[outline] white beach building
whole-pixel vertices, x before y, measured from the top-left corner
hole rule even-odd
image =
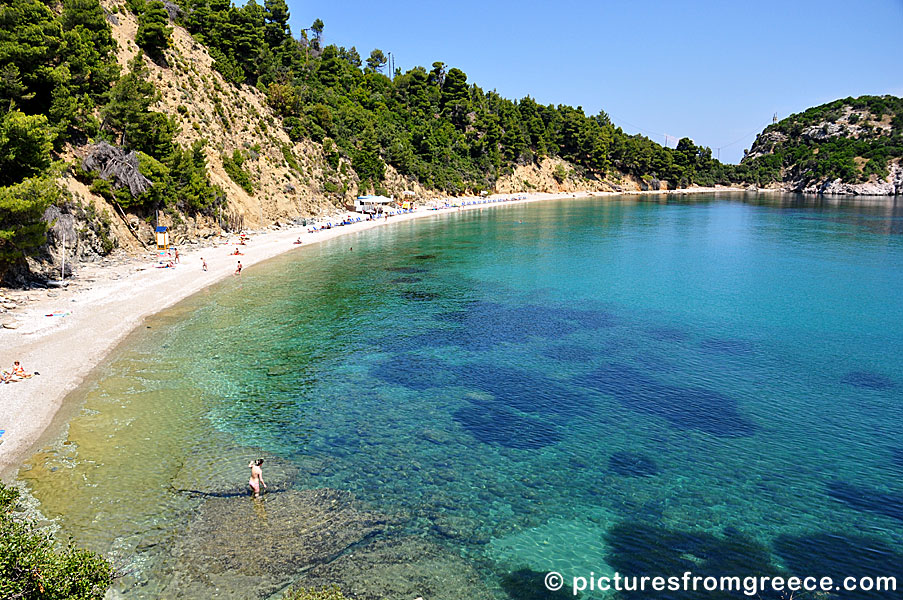
[[[357,212],[373,214],[384,212],[390,204],[395,202],[393,198],[377,195],[364,195],[356,198],[354,206],[354,210]]]

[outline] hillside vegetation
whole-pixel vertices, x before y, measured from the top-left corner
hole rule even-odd
[[[375,48],[364,60],[356,50],[326,44],[321,20],[295,37],[288,26],[288,7],[283,0],[251,1],[239,7],[222,0],[182,0],[181,5],[143,0],[7,0],[0,12],[0,273],[37,250],[50,261],[46,213],[52,207],[79,220],[77,257],[108,251],[112,244],[141,249],[157,219],[182,231],[185,238],[327,211],[366,191],[393,193],[411,188],[421,196],[503,190],[633,189],[649,185],[666,187],[729,182],[732,170],[711,158],[711,152],[683,138],[676,149],[665,148],[644,137],[627,135],[603,113],[589,116],[579,107],[541,105],[529,98],[513,101],[468,83],[465,72],[438,62],[403,73],[387,73],[385,53]]]
[[[118,246],[139,251],[150,242],[154,223],[171,226],[176,241],[191,241],[221,232],[334,211],[362,192],[393,194],[412,189],[419,197],[487,192],[665,189],[744,182],[828,193],[852,193],[837,182],[888,184],[894,194],[900,154],[900,98],[847,99],[795,115],[765,130],[739,167],[713,160],[711,150],[683,137],[673,150],[617,127],[604,112],[588,116],[581,107],[539,104],[529,96],[515,101],[470,83],[464,70],[442,63],[389,73],[386,53],[376,48],[364,56],[356,49],[328,44],[319,18],[297,35],[289,28],[286,0],[251,1],[239,6],[223,0],[8,0],[0,6],[0,277],[26,277],[25,255],[32,273],[56,268],[62,238],[69,240],[70,261],[95,258]]]
[[[387,164],[431,189],[455,194],[493,189],[496,181],[519,165],[530,164],[545,156],[561,157],[574,165],[578,175],[595,178],[654,175],[677,185],[728,182],[721,164],[711,158],[711,152],[684,138],[673,151],[643,137],[627,135],[602,112],[588,117],[580,107],[541,105],[529,97],[514,102],[470,83],[462,70],[439,62],[402,72],[387,73],[387,56],[376,48],[364,59],[357,49],[324,44],[324,24],[318,19],[295,40],[288,25],[288,8],[284,0],[266,0],[263,6],[251,1],[238,8],[221,0],[182,0],[183,13],[179,20],[194,36],[209,47],[216,68],[231,83],[252,85],[265,92],[270,106],[283,118],[283,127],[294,140],[311,139],[321,143],[333,160],[346,156],[365,187],[380,188]]]
[[[780,183],[791,189],[827,193],[838,188],[849,193],[903,193],[903,187],[895,188],[894,181],[900,171],[900,160],[903,155],[903,98],[891,96],[864,96],[857,98],[845,98],[792,115],[768,127],[759,135],[741,163],[747,179],[761,185]]]

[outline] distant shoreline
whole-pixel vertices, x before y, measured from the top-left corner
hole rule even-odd
[[[232,275],[238,261],[248,267],[297,248],[293,242],[299,237],[305,246],[383,225],[463,211],[556,199],[667,194],[687,194],[748,191],[743,189],[718,187],[660,191],[533,193],[522,199],[433,210],[419,208],[416,212],[309,233],[306,226],[285,227],[253,235],[249,245],[240,247],[245,255],[232,256],[236,243],[228,242],[216,247],[180,247],[180,264],[175,268],[157,269],[145,259],[138,258],[121,265],[97,269],[95,282],[80,282],[77,290],[58,290],[56,295],[31,302],[20,316],[17,329],[0,329],[0,369],[19,359],[26,370],[40,372],[39,376],[20,382],[0,385],[0,428],[7,431],[0,440],[0,478],[12,480],[22,463],[52,436],[58,435],[57,428],[51,427],[66,398],[115,347],[147,318]],[[498,194],[488,199],[508,198],[525,194]],[[209,271],[201,270],[201,256],[208,263]],[[61,313],[66,316],[46,316]]]

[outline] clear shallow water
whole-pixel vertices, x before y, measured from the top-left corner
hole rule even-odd
[[[899,431],[903,390],[903,207],[884,202],[828,204],[796,197],[733,195],[724,197],[583,199],[514,206],[390,226],[295,251],[225,282],[152,319],[120,348],[77,395],[85,409],[70,422],[65,443],[36,456],[23,474],[43,506],[77,540],[114,557],[129,574],[120,586],[131,597],[158,597],[181,558],[169,551],[205,499],[190,491],[213,481],[221,496],[241,492],[249,454],[265,452],[299,468],[294,487],[346,489],[375,510],[408,514],[403,534],[424,537],[466,558],[495,596],[519,598],[543,585],[526,572],[676,574],[689,570],[710,574],[903,575],[903,434]]]

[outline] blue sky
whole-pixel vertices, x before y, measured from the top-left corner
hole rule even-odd
[[[514,100],[529,95],[541,103],[582,106],[588,115],[604,110],[629,133],[641,133],[672,146],[683,135],[711,148],[726,162],[736,162],[776,111],[779,118],[838,98],[868,94],[903,94],[903,0],[814,1],[806,0],[752,0],[715,2],[568,0],[550,2],[495,0],[421,1],[397,0],[384,3],[356,0],[312,4],[289,0],[293,34],[320,18],[325,22],[324,42],[356,48],[365,59],[374,47],[393,54],[396,66],[403,70],[440,60],[467,73],[468,81]]]

